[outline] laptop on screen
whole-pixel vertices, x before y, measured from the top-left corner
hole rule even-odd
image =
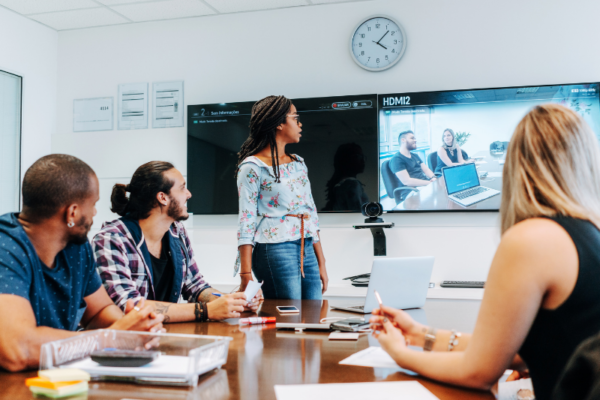
[[[482,186],[480,184],[479,178],[475,163],[468,163],[466,164],[442,168],[442,173],[444,177],[447,194],[450,200],[461,205],[466,207],[482,201],[499,194],[500,191]]]
[[[376,289],[380,295],[384,305],[399,309],[419,308],[424,306],[426,298],[434,262],[434,257],[414,257],[392,258],[383,257],[374,259],[366,297],[363,304],[344,306],[331,304],[331,309],[349,311],[368,315],[373,309],[380,308],[374,293]]]

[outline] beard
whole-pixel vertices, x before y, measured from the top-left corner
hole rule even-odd
[[[69,238],[69,242],[78,245],[82,245],[88,242],[88,234],[91,228],[93,222],[91,219],[88,223],[83,215],[80,220],[76,224],[74,228],[78,229],[79,228],[83,227],[83,233],[73,233]]]
[[[186,213],[184,214],[183,208],[173,197],[169,197],[171,201],[167,210],[167,215],[172,218],[176,221],[184,221],[188,219],[190,215]]]

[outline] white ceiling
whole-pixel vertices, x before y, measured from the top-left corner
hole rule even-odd
[[[294,7],[311,6],[333,3],[342,3],[373,0],[0,0],[0,5],[12,10],[26,17],[39,22],[58,31],[110,25],[125,24],[148,21],[164,20],[253,11]]]

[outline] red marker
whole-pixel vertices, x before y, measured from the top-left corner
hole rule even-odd
[[[276,321],[276,317],[252,317],[250,318],[241,318],[239,321],[239,325],[264,324],[271,323],[275,323]]]

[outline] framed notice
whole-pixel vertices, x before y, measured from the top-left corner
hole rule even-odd
[[[117,125],[119,130],[138,129],[148,129],[148,83],[135,83],[133,84],[122,84],[118,86],[118,100]]]
[[[173,81],[171,82],[157,82],[153,83],[153,128],[184,127],[184,121],[183,81]]]
[[[73,117],[73,132],[87,132],[113,130],[113,117],[114,113],[113,109],[114,97],[104,97],[102,98],[78,99],[74,100],[73,109],[74,116]]]

